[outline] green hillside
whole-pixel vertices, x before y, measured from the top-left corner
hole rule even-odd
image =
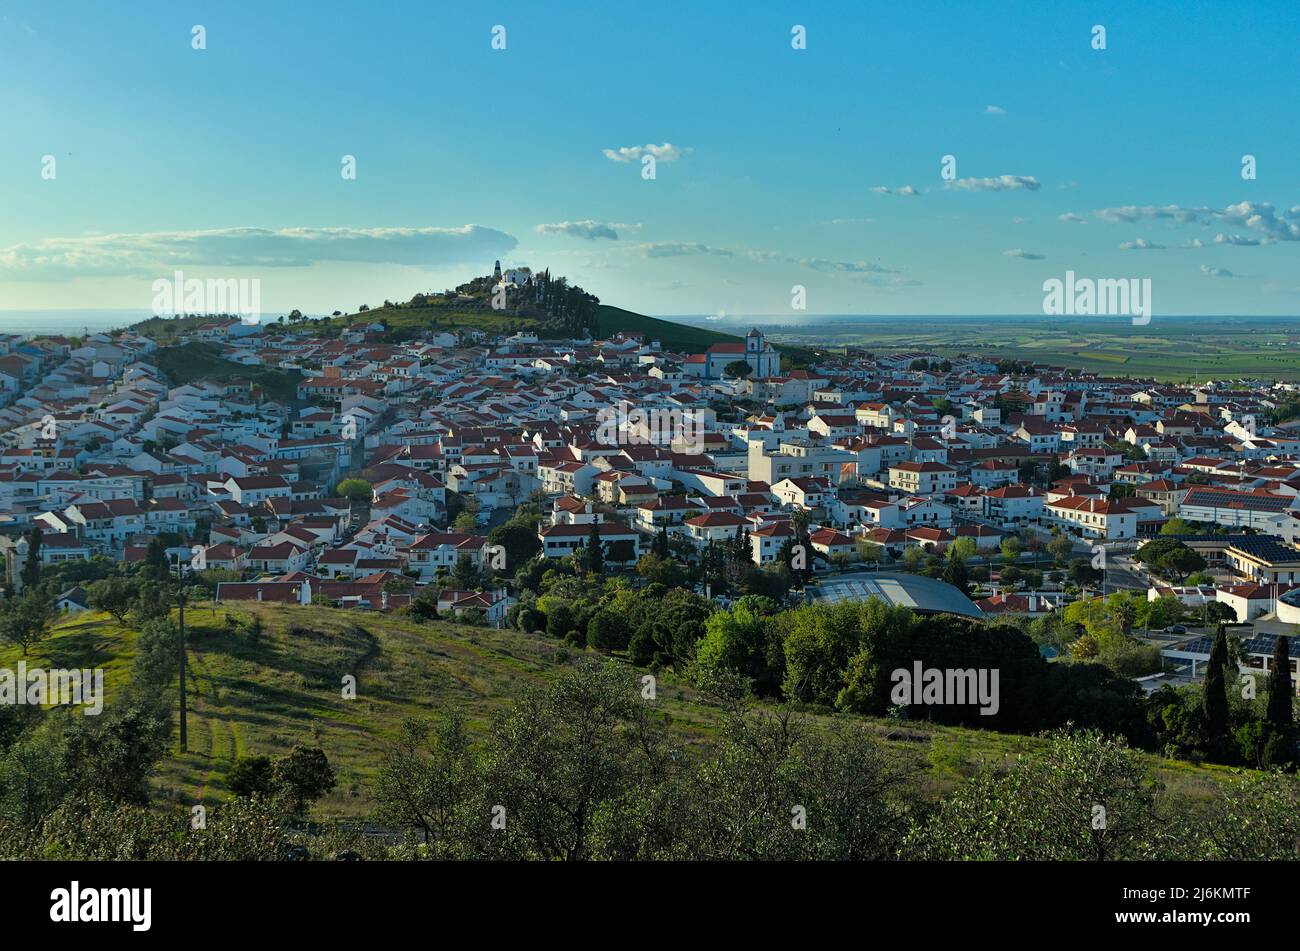
[[[193,342],[179,346],[160,347],[152,356],[154,362],[173,384],[181,385],[202,379],[225,381],[239,379],[248,380],[261,387],[267,397],[277,400],[290,400],[295,396],[300,373],[259,366],[248,366],[223,359],[215,345],[202,342]]]
[[[610,336],[620,331],[644,334],[647,339],[658,339],[666,349],[694,353],[702,352],[715,343],[742,343],[742,337],[677,323],[632,312],[622,308],[601,304],[597,310],[601,336]]]
[[[225,779],[238,755],[284,755],[298,742],[321,745],[339,772],[338,788],[316,810],[320,817],[357,817],[372,811],[371,784],[383,753],[406,717],[427,717],[449,704],[459,708],[480,737],[489,727],[493,716],[529,685],[546,681],[585,654],[546,637],[439,621],[423,623],[400,616],[328,608],[246,603],[234,609],[205,602],[189,610],[188,754],[171,753],[159,770],[157,784],[168,797],[212,804],[229,797]],[[879,738],[916,767],[914,783],[926,796],[946,792],[983,763],[997,763],[1044,742],[1037,738],[925,723],[863,719]],[[105,667],[109,704],[129,677],[135,631],[98,612],[62,621],[51,638],[34,648],[28,665]],[[706,745],[717,732],[721,714],[678,677],[660,674],[659,698],[677,736],[688,746]],[[1207,799],[1228,770],[1149,758],[1151,766],[1170,791]],[[0,665],[14,667],[20,658],[16,648],[0,648]],[[344,675],[356,676],[356,699],[343,698]],[[820,723],[831,718],[812,712]]]
[[[602,304],[597,308],[602,336],[609,336],[620,331],[644,333],[648,339],[658,339],[666,349],[690,353],[704,352],[711,344],[744,342],[742,337],[643,315],[620,308]],[[817,359],[817,352],[809,348],[784,344],[774,344],[777,351],[795,365],[809,365]]]

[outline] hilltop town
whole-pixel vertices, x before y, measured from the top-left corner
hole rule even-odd
[[[317,336],[310,321],[283,325],[216,318],[189,324],[178,343],[204,347],[227,371],[177,384],[164,370],[166,349],[139,332],[96,333],[82,338],[1,336],[0,540],[10,592],[22,593],[24,564],[79,565],[59,603],[83,611],[99,566],[156,561],[209,582],[216,600],[314,603],[365,611],[394,611],[426,598],[437,612],[498,626],[515,624],[534,597],[515,577],[528,561],[579,559],[598,546],[603,570],[656,579],[672,564],[676,582],[723,606],[744,593],[760,593],[788,603],[879,597],[921,611],[1028,620],[1064,618],[1071,606],[1128,591],[1164,618],[1141,673],[1193,680],[1210,653],[1207,633],[1176,623],[1185,616],[1241,623],[1248,662],[1266,670],[1275,635],[1300,622],[1300,395],[1293,384],[1235,380],[1180,387],[1028,364],[998,365],[973,354],[953,361],[918,352],[876,355],[850,350],[795,368],[754,328],[743,340],[674,353],[643,334],[610,326],[601,337],[540,338],[535,331],[430,330],[394,344],[383,321],[356,320],[334,335]],[[1048,655],[1097,651],[1094,634],[1078,624],[1043,640]],[[532,274],[499,267],[483,288],[532,286]],[[291,380],[272,398],[253,371]]]

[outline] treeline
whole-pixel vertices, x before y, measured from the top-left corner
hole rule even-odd
[[[455,860],[1045,860],[1294,859],[1300,830],[1300,780],[1280,772],[1226,776],[1213,800],[1195,801],[1165,791],[1135,750],[1096,731],[1056,730],[1009,765],[983,768],[938,799],[918,779],[919,757],[887,747],[860,721],[842,718],[820,723],[784,707],[760,709],[745,702],[738,678],[722,678],[712,685],[712,702],[721,707],[719,737],[706,745],[685,744],[671,732],[653,682],[614,662],[571,666],[550,683],[528,689],[477,738],[454,708],[428,721],[408,721],[379,764],[372,789],[387,838],[366,838],[330,822],[309,833],[292,821],[292,802],[255,784],[235,783],[236,796],[195,823],[193,810],[179,804],[146,804],[138,787],[82,782],[37,816],[0,816],[0,854],[3,858],[268,860],[373,858]],[[263,772],[274,783],[276,765]]]
[[[673,740],[642,679],[613,664],[572,669],[550,686],[532,689],[494,723],[481,747],[470,743],[463,720],[453,712],[434,722],[413,722],[383,763],[375,789],[384,821],[417,829],[417,842],[399,851],[413,857],[438,859],[769,860],[997,859],[1012,860],[1208,859],[1294,859],[1300,826],[1300,780],[1278,772],[1230,779],[1209,807],[1164,794],[1139,755],[1122,741],[1094,731],[1055,730],[1041,749],[1023,755],[1007,768],[982,770],[948,796],[932,802],[918,791],[915,762],[892,752],[853,720],[819,726],[785,708],[763,711],[745,704],[736,680],[715,683],[715,700],[723,706],[722,736],[705,750],[693,751]]]
[[[570,283],[564,276],[552,277],[549,268],[532,277],[531,287],[525,287],[525,293],[531,291],[532,300],[546,318],[569,336],[596,338],[600,333],[597,308],[600,302],[599,298]]]
[[[1160,668],[1159,652],[1133,637],[1134,624],[1164,622],[1177,614],[1164,611],[1164,602],[1138,602],[1124,594],[1080,603],[1041,619],[974,620],[953,615],[923,616],[876,600],[786,607],[782,596],[741,595],[725,610],[685,587],[693,570],[661,555],[659,540],[636,568],[644,582],[638,589],[628,576],[605,576],[580,557],[560,560],[530,559],[513,576],[520,598],[506,616],[511,627],[561,640],[574,648],[624,654],[632,663],[654,669],[672,668],[702,682],[725,675],[740,676],[757,697],[867,715],[931,721],[1030,734],[1071,724],[1120,736],[1139,748],[1185,759],[1254,767],[1295,768],[1297,731],[1291,694],[1280,676],[1237,679],[1242,647],[1224,631],[1206,685],[1166,686],[1147,697],[1134,677]],[[926,670],[997,673],[997,704],[966,702],[899,702],[896,672],[913,670],[916,663]],[[1289,670],[1288,639],[1280,637],[1271,670]],[[1053,646],[1062,654],[1053,662],[1044,657],[1043,646]]]

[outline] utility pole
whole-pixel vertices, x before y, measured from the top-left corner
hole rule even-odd
[[[185,635],[185,599],[181,558],[177,555],[176,564],[178,590],[177,591],[179,614],[178,637],[179,695],[179,743],[181,752],[188,752],[186,702],[186,658]]]

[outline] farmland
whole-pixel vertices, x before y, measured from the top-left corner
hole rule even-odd
[[[1093,371],[1105,376],[1126,376],[1176,382],[1247,378],[1300,380],[1300,318],[1195,317],[1156,318],[1147,326],[1134,326],[1123,318],[1079,319],[1035,317],[840,317],[811,318],[797,325],[767,326],[770,338],[785,344],[816,344],[829,348],[860,347],[878,353],[924,350],[947,357],[975,352],[994,360],[1019,360]]]

